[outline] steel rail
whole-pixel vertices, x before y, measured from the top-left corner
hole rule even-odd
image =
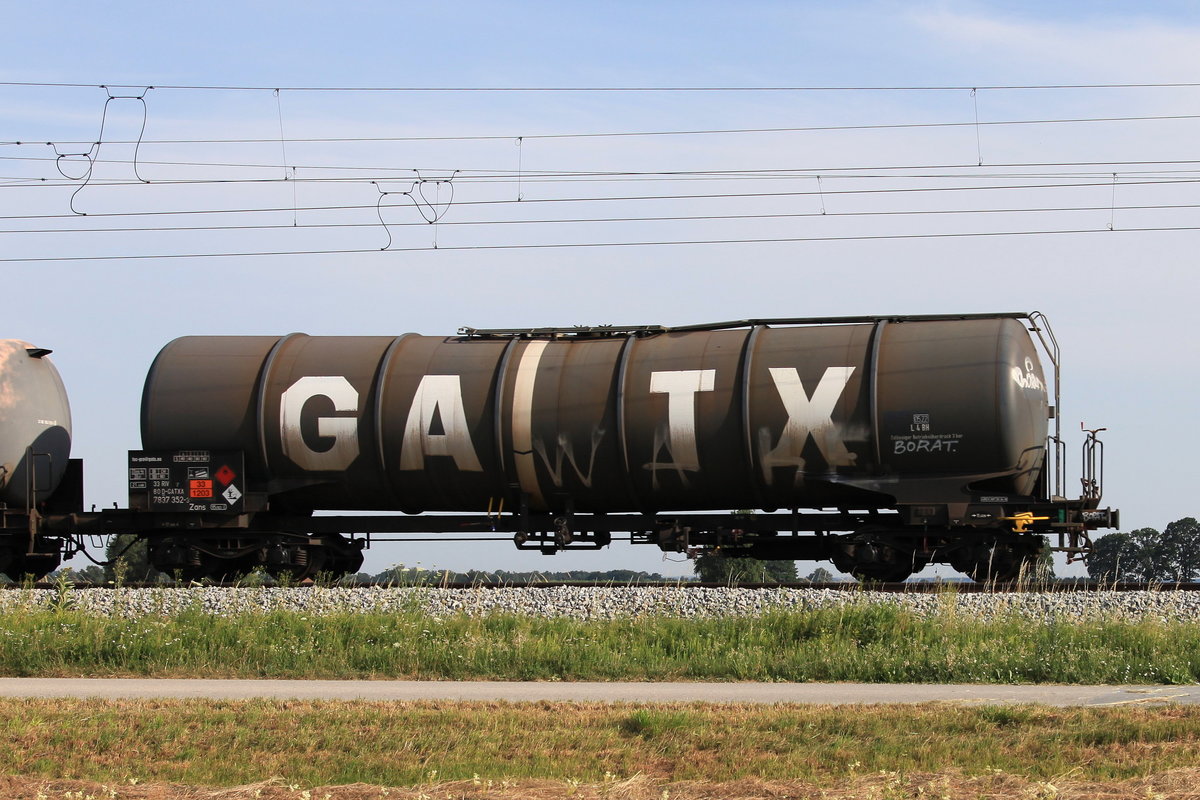
[[[471,582],[443,581],[436,578],[436,571],[431,571],[431,580],[425,581],[357,584],[307,580],[297,585],[250,585],[242,583],[194,583],[183,586],[158,583],[126,583],[117,588],[112,583],[100,584],[82,583],[72,584],[68,588],[83,590],[210,588],[318,589],[339,588],[359,590],[390,588],[444,589],[460,591],[475,590],[553,588],[571,587],[584,588],[659,589],[685,590],[733,588],[763,590],[788,589],[809,589],[843,592],[876,592],[904,594],[957,593],[967,594],[990,593],[1020,593],[1127,592],[1144,591],[1157,592],[1200,591],[1200,582],[1166,583],[1094,582],[1085,579],[1004,583],[974,583],[967,581],[941,580],[888,583],[833,582],[829,583],[743,583],[733,584],[702,582],[688,580],[632,583],[588,581],[543,581]],[[39,582],[31,585],[15,583],[0,586],[1,590],[59,590],[62,586],[53,582]]]

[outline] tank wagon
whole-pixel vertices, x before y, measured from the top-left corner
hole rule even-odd
[[[68,399],[62,380],[48,356],[52,351],[16,339],[0,340],[0,572],[17,576],[28,574],[43,575],[59,566],[62,556],[77,553],[76,540],[65,530],[46,530],[40,522],[43,515],[68,513],[82,506],[82,475],[80,462],[70,460],[71,418]]]
[[[1101,508],[1094,433],[1088,437],[1082,495],[1066,498],[1058,410],[1058,350],[1044,315],[1000,314],[754,320],[682,327],[462,329],[453,337],[214,336],[178,338],[159,352],[145,383],[142,411],[143,450],[130,454],[130,509],[105,513],[102,528],[134,531],[149,539],[154,566],[191,577],[221,576],[259,566],[296,575],[357,570],[370,538],[394,533],[511,534],[517,547],[551,552],[607,546],[617,532],[667,551],[790,559],[825,559],[863,579],[899,581],[931,562],[946,563],[974,578],[1012,579],[1050,542],[1075,558],[1087,551],[1089,530],[1117,525],[1116,512]],[[325,516],[314,512],[405,512],[399,515]]]
[[[975,579],[1012,579],[1049,544],[1074,559],[1088,553],[1090,530],[1119,525],[1117,511],[1100,508],[1102,451],[1093,431],[1086,436],[1081,495],[1065,496],[1057,345],[1044,315],[1034,313],[753,320],[705,325],[490,330],[463,328],[456,336],[340,337],[185,337],[166,344],[149,371],[142,397],[142,449],[129,452],[129,508],[82,510],[82,463],[69,457],[71,426],[66,392],[46,350],[14,339],[0,342],[0,572],[44,575],[96,534],[132,533],[148,542],[153,566],[188,579],[228,577],[258,567],[296,577],[357,571],[366,546],[399,534],[434,534],[451,538],[511,537],[517,547],[546,553],[606,547],[618,533],[633,542],[691,555],[706,551],[768,559],[824,559],[865,580],[899,581],[931,562],[947,563]]]

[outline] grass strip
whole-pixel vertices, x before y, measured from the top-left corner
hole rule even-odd
[[[850,608],[769,613],[761,616],[700,619],[653,617],[592,621],[500,615],[433,618],[417,612],[314,615],[291,612],[221,616],[192,611],[166,616],[98,617],[67,608],[54,610],[16,609],[0,615],[0,676],[119,676],[324,679],[675,680],[1009,683],[1124,683],[1179,684],[1200,682],[1200,624],[1149,622],[1036,623],[1017,617],[982,620],[948,613],[928,619],[886,604]]]
[[[87,781],[42,779],[0,775],[0,795],[8,800],[567,800],[780,800],[1011,800],[1195,800],[1200,797],[1200,770],[1177,770],[1164,774],[1115,782],[1088,782],[1064,776],[1053,781],[1035,781],[1003,773],[975,776],[947,773],[902,775],[892,772],[851,777],[826,787],[803,782],[750,779],[729,782],[693,781],[663,783],[643,776],[595,783],[541,780],[495,782],[477,779],[400,788],[360,784],[306,788],[278,781],[220,788],[171,784],[105,784]]]
[[[789,780],[830,787],[865,776],[951,774],[972,778],[1011,774],[1028,781],[1116,782],[1200,767],[1200,709],[1187,707],[1062,709],[1030,706],[809,706],[574,704],[291,702],[0,700],[0,758],[7,773],[39,778],[87,780],[111,784],[160,782],[230,787],[275,779],[297,787],[357,784],[411,787],[457,780],[492,786],[513,781],[546,780],[593,785],[616,784],[638,776],[659,783],[690,781]]]

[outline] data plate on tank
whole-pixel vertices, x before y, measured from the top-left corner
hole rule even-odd
[[[211,512],[241,512],[245,491],[243,454],[239,451],[178,450],[174,451],[129,451],[129,478],[130,508],[151,511],[175,512],[186,511]]]

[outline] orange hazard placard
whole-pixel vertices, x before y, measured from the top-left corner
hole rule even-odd
[[[189,480],[189,497],[194,498],[213,498],[213,484],[211,480]]]

